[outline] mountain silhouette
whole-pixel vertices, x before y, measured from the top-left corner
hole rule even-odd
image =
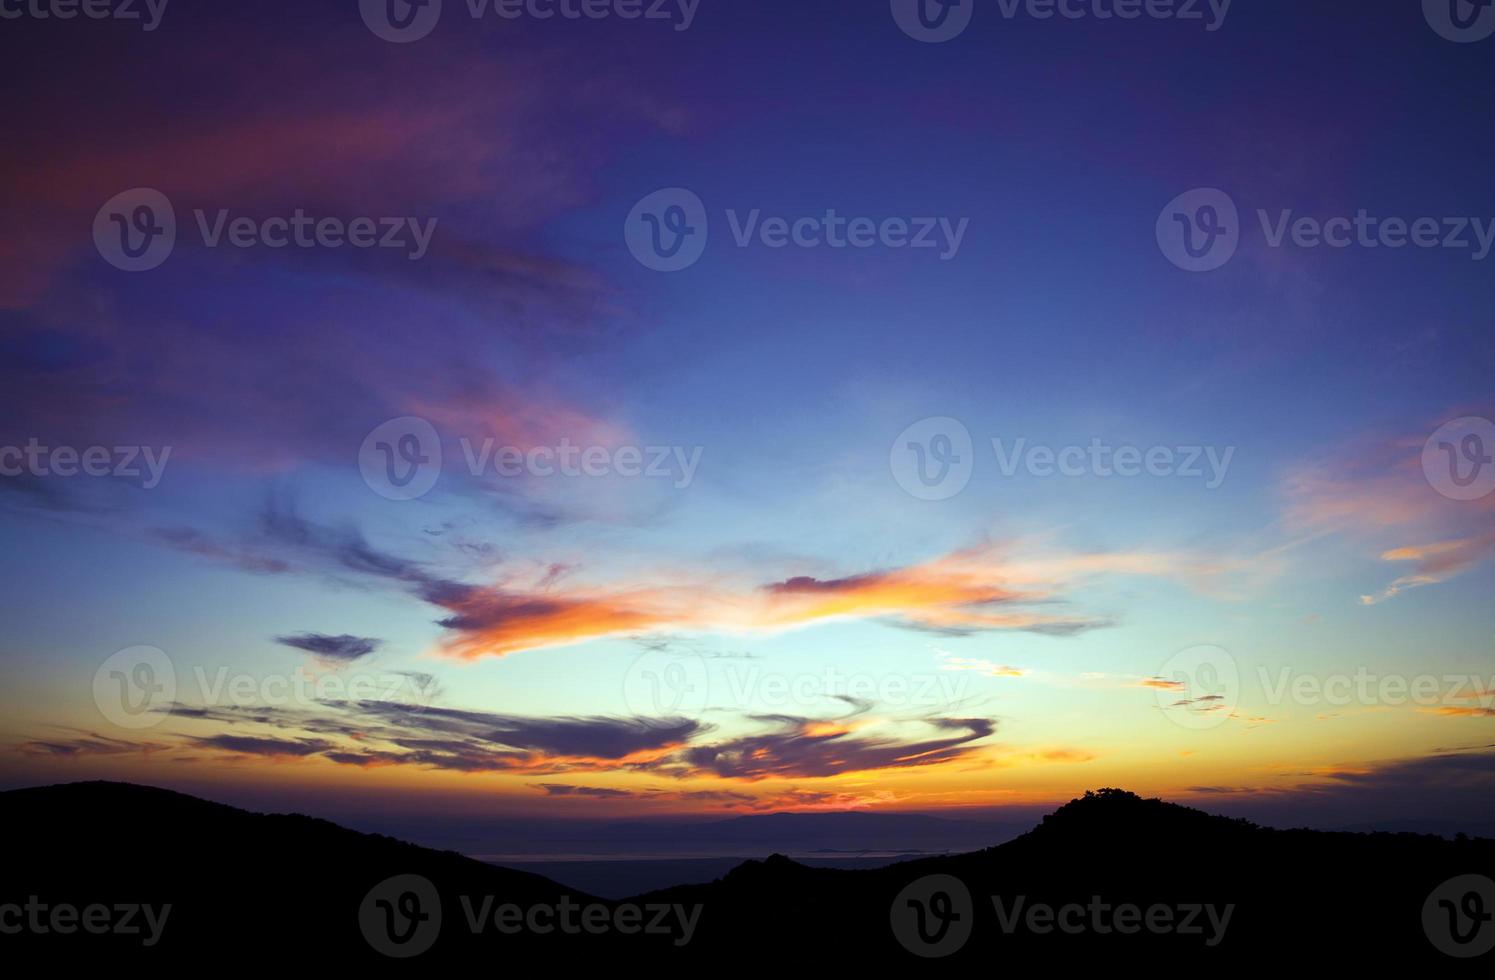
[[[501,969],[516,954],[529,963],[579,963],[591,966],[837,968],[868,966],[973,971],[1097,964],[1220,969],[1425,965],[1447,971],[1487,969],[1495,954],[1467,956],[1495,943],[1494,905],[1473,876],[1495,877],[1495,840],[1277,830],[1111,789],[1090,793],[1060,808],[1027,833],[993,848],[854,871],[806,867],[780,855],[746,862],[712,883],[671,888],[623,901],[602,901],[534,875],[300,816],[257,814],[152,787],[96,782],[0,792],[0,815],[10,832],[0,892],[0,944],[60,961],[151,962],[203,966],[253,956],[260,963],[380,966],[400,958]]]

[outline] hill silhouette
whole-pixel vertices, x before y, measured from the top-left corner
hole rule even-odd
[[[413,964],[447,963],[502,968],[516,954],[526,962],[709,969],[725,964],[799,969],[865,966],[984,970],[1093,964],[1222,969],[1424,965],[1452,971],[1487,969],[1495,953],[1463,960],[1443,953],[1451,929],[1469,940],[1449,947],[1462,954],[1495,944],[1494,902],[1459,884],[1439,902],[1434,889],[1461,875],[1495,876],[1495,840],[1272,829],[1114,790],[1089,793],[1049,815],[1031,831],[998,847],[856,871],[810,868],[778,855],[745,863],[714,883],[671,888],[619,902],[594,899],[541,877],[300,816],[255,814],[164,790],[117,783],[80,783],[0,793],[0,817],[10,832],[0,894],[0,944],[54,958],[205,965],[263,955],[285,964],[383,965],[414,954]],[[133,933],[113,931],[134,904]]]

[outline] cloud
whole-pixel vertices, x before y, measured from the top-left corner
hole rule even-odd
[[[987,659],[954,657],[948,654],[942,654],[940,669],[948,671],[965,671],[981,673],[986,676],[1018,678],[1028,674],[1028,669],[1015,666],[998,664]]]
[[[1186,575],[1188,562],[1155,555],[1083,555],[1032,562],[1008,558],[998,546],[988,544],[900,568],[831,579],[796,576],[755,587],[729,587],[704,581],[701,575],[683,576],[684,581],[618,590],[572,586],[569,591],[527,592],[498,587],[457,585],[427,591],[426,598],[453,613],[440,623],[452,632],[446,647],[460,657],[501,656],[519,651],[614,636],[677,631],[775,631],[843,619],[873,619],[897,626],[957,634],[1013,630],[1067,636],[1111,624],[1111,618],[1049,612],[1075,578],[1100,574]]]
[[[691,719],[587,716],[531,717],[389,701],[326,700],[313,710],[269,706],[173,706],[170,716],[181,721],[211,723],[230,727],[230,732],[190,738],[187,744],[237,753],[273,756],[320,756],[341,764],[368,767],[399,765],[464,772],[508,772],[532,774],[626,770],[649,765],[711,730],[710,726]],[[279,734],[238,733],[245,726],[268,728]]]
[[[1447,830],[1484,828],[1454,826],[1454,819],[1470,820],[1495,811],[1495,746],[1478,745],[1459,748],[1438,749],[1423,755],[1331,766],[1303,773],[1283,773],[1290,781],[1251,786],[1210,784],[1190,787],[1188,792],[1220,798],[1232,798],[1231,811],[1276,826],[1314,826],[1338,828],[1383,822],[1444,824]]]
[[[1437,752],[1423,756],[1381,762],[1370,765],[1327,770],[1321,774],[1333,784],[1367,791],[1371,790],[1416,793],[1430,791],[1439,794],[1452,790],[1477,790],[1487,794],[1495,803],[1495,752],[1487,750],[1456,750]]]
[[[983,718],[878,719],[870,702],[841,696],[845,710],[839,718],[821,719],[779,714],[751,716],[743,720],[770,729],[761,733],[710,741],[716,727],[693,719],[595,716],[531,717],[484,711],[369,700],[326,700],[311,708],[173,705],[169,717],[179,725],[214,724],[222,729],[211,734],[163,735],[148,748],[185,748],[275,759],[323,759],[337,764],[369,768],[403,766],[461,772],[540,776],[619,772],[681,779],[712,778],[752,782],[766,779],[819,778],[862,772],[934,766],[968,758],[996,729],[996,722]],[[71,744],[64,740],[35,740],[32,754],[109,754],[140,750],[146,746],[93,737]],[[641,798],[742,804],[755,797],[717,789],[687,790],[631,789]],[[600,795],[576,788],[583,784],[548,781],[534,784],[550,795]],[[1044,755],[1046,761],[1083,761],[1067,751]]]
[[[223,542],[192,531],[157,535],[177,547],[263,573],[314,572],[355,584],[392,586],[447,613],[436,622],[448,631],[442,647],[454,656],[471,660],[618,636],[638,642],[690,632],[774,632],[844,619],[872,619],[894,626],[961,634],[1014,630],[1062,637],[1112,624],[1111,616],[1054,613],[1069,588],[1090,577],[1109,574],[1192,577],[1207,566],[1184,557],[1147,554],[1080,554],[1036,559],[1009,555],[1003,547],[990,543],[898,568],[832,579],[800,575],[763,584],[726,582],[698,570],[653,583],[623,588],[584,584],[543,562],[544,574],[527,585],[511,575],[491,584],[472,584],[439,573],[428,566],[372,545],[354,525],[330,526],[303,517],[285,494],[271,494],[259,517],[255,534],[245,541]]]
[[[631,791],[599,787],[591,787],[561,784],[531,784],[545,792],[549,796],[577,796],[601,799],[618,799],[635,797],[637,794]]]
[[[316,632],[275,637],[275,643],[311,653],[320,658],[333,661],[350,662],[371,654],[380,646],[380,640],[343,634],[334,636]]]
[[[1283,486],[1286,499],[1285,523],[1290,530],[1313,537],[1338,535],[1376,547],[1380,561],[1411,564],[1413,570],[1394,579],[1380,591],[1359,596],[1361,605],[1371,606],[1387,601],[1413,589],[1443,583],[1480,565],[1495,554],[1495,495],[1472,501],[1454,501],[1442,495],[1430,484],[1421,464],[1425,432],[1369,442],[1337,456],[1290,472]],[[1495,416],[1495,408],[1459,410],[1459,414]],[[1431,433],[1439,423],[1432,422],[1426,432]]]
[[[476,41],[464,51],[392,50],[370,44],[359,18],[305,11],[313,33],[348,40],[336,65],[315,57],[268,22],[207,25],[203,45],[138,64],[124,49],[54,45],[46,57],[59,76],[131,78],[91,105],[45,93],[14,107],[10,128],[27,136],[28,152],[0,164],[0,209],[7,215],[7,242],[0,249],[0,440],[13,444],[35,434],[57,445],[172,445],[173,465],[270,476],[317,464],[350,470],[367,432],[390,418],[422,414],[451,439],[441,490],[468,493],[527,522],[561,522],[605,512],[630,521],[657,505],[594,493],[585,501],[561,495],[562,481],[480,480],[460,466],[459,438],[509,445],[614,444],[628,428],[572,402],[574,371],[556,385],[546,381],[579,353],[614,348],[636,327],[626,292],[574,248],[544,232],[557,217],[596,203],[596,174],[627,143],[681,125],[677,86],[650,83],[606,59],[579,73],[574,59],[529,47],[496,59]],[[418,263],[388,249],[204,248],[195,211],[211,221],[223,210],[256,221],[303,211],[313,218],[406,217],[438,222],[430,250]],[[172,258],[149,276],[154,287],[139,294],[97,254],[89,229],[105,201],[130,187],[156,187],[175,204],[178,234]],[[34,506],[69,507],[47,486],[0,485]],[[131,121],[165,115],[177,124],[149,133]],[[410,71],[402,85],[382,84],[392,60]],[[232,49],[200,72],[195,51]],[[172,82],[185,70],[198,80],[189,92]]]
[[[1495,530],[1468,538],[1425,545],[1402,546],[1385,552],[1380,556],[1383,561],[1413,563],[1414,571],[1410,574],[1399,577],[1380,593],[1360,597],[1362,605],[1373,605],[1394,597],[1407,589],[1441,583],[1471,569],[1495,553]]]
[[[146,741],[135,742],[92,733],[64,739],[36,739],[23,742],[19,748],[23,754],[71,758],[90,756],[108,756],[139,753],[149,754],[169,747],[165,743]]]
[[[461,736],[466,744],[487,744],[550,756],[618,760],[640,753],[681,744],[705,729],[701,722],[682,718],[647,719],[637,718],[588,717],[537,718],[439,707],[423,708],[383,701],[348,702],[345,706],[365,717],[420,731],[448,733]]]
[[[195,739],[197,744],[209,748],[218,749],[238,755],[253,755],[271,757],[302,757],[325,752],[332,748],[331,743],[316,739],[304,739],[292,740],[223,734]]]
[[[996,723],[988,719],[929,719],[923,723],[937,732],[955,732],[951,735],[910,740],[887,737],[853,735],[854,729],[814,719],[780,717],[781,729],[774,732],[688,748],[661,767],[678,775],[714,775],[720,778],[754,781],[771,778],[821,778],[859,772],[931,766],[964,758],[974,750],[973,744],[995,733]]]

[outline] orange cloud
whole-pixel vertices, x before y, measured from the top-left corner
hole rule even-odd
[[[1313,536],[1328,534],[1351,534],[1375,540],[1394,534],[1433,542],[1382,547],[1378,554],[1382,561],[1414,563],[1414,570],[1395,579],[1380,592],[1359,597],[1362,605],[1376,605],[1413,588],[1442,583],[1466,571],[1495,554],[1495,494],[1475,501],[1454,501],[1440,494],[1429,482],[1421,466],[1424,435],[1414,434],[1363,448],[1330,461],[1296,471],[1286,480],[1287,507],[1285,521],[1289,528]],[[1472,413],[1490,415],[1489,409]]]
[[[1380,556],[1383,561],[1414,562],[1417,569],[1414,573],[1400,577],[1379,594],[1362,596],[1360,602],[1365,605],[1372,605],[1393,597],[1409,588],[1441,583],[1471,568],[1490,555],[1495,553],[1495,531],[1461,539],[1417,546],[1400,547],[1385,552]]]
[[[1063,635],[1109,625],[1106,618],[1035,611],[1030,605],[1052,606],[1073,579],[1103,573],[1164,575],[1185,569],[1186,564],[1163,555],[1087,555],[1031,561],[1009,558],[995,546],[983,545],[903,568],[832,579],[799,576],[756,587],[728,587],[702,583],[665,585],[627,590],[513,591],[504,587],[449,587],[426,596],[453,614],[441,623],[455,632],[447,644],[449,651],[466,658],[493,656],[611,636],[668,629],[742,631],[787,629],[839,619],[886,619],[907,627],[957,633],[997,630],[1020,630]]]
[[[1461,706],[1447,705],[1428,710],[1434,714],[1449,717],[1495,717],[1495,708],[1485,707]]]

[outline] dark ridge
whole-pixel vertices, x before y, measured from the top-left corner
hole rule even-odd
[[[428,882],[442,910],[433,945],[411,964],[459,964],[487,969],[524,962],[706,970],[768,966],[799,971],[920,965],[969,971],[1102,964],[1148,967],[1187,962],[1192,970],[1437,967],[1442,975],[1481,968],[1487,976],[1489,958],[1455,960],[1436,948],[1422,917],[1432,891],[1459,875],[1495,876],[1495,841],[1412,835],[1275,830],[1114,789],[1088,793],[1056,810],[1025,835],[978,852],[922,858],[872,870],[808,868],[778,853],[744,863],[713,883],[670,888],[623,902],[597,900],[537,876],[300,816],[256,814],[163,789],[97,781],[0,793],[0,816],[12,835],[0,887],[0,903],[24,908],[34,895],[43,905],[172,905],[158,942],[146,948],[138,935],[41,934],[29,929],[0,939],[6,948],[57,962],[157,963],[202,969],[259,949],[263,963],[365,967],[396,963],[374,948],[359,909],[393,876],[414,875]],[[497,932],[492,911],[507,903],[526,909],[595,906],[610,920],[624,906],[701,909],[686,943],[672,911],[665,932]],[[956,948],[936,960],[912,929],[910,897],[928,913],[932,875],[967,931]],[[1093,907],[1165,908],[1180,926],[1191,908],[1193,930],[1108,931],[1093,927]],[[1086,928],[1071,933],[1025,918],[1036,905],[1080,907]],[[487,902],[487,928],[471,929]],[[1203,909],[1220,913],[1213,928]]]

